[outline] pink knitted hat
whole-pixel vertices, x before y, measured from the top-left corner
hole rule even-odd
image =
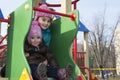
[[[31,28],[27,37],[28,42],[30,43],[30,39],[32,36],[36,36],[36,35],[40,37],[41,39],[42,37],[41,28],[39,26],[37,21],[33,21],[32,24]]]
[[[53,18],[52,14],[43,12],[37,11],[36,11],[34,20],[35,20],[39,19],[37,18],[42,16],[49,17],[52,19],[53,19]],[[40,9],[49,10],[50,12],[50,10],[46,4],[43,4],[39,6]]]

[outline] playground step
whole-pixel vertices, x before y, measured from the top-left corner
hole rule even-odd
[[[0,80],[8,80],[8,78],[0,78]]]
[[[8,80],[8,78],[0,78],[0,80]],[[50,80],[54,80],[56,79],[50,78],[47,79]]]
[[[8,78],[0,78],[0,80],[8,80]],[[54,80],[56,79],[50,78],[47,79],[50,80]]]

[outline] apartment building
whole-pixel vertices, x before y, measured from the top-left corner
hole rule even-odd
[[[116,62],[116,66],[117,70],[115,71],[117,71],[117,75],[120,75],[120,22],[119,24],[115,31],[115,50]]]

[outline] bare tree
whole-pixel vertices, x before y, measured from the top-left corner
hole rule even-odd
[[[109,67],[109,63],[108,62],[113,59],[110,58],[114,58],[115,54],[114,47],[114,36],[115,30],[119,22],[120,16],[118,19],[116,23],[114,24],[116,25],[110,26],[107,24],[106,23],[105,19],[105,15],[101,15],[103,16],[96,16],[94,20],[95,20],[93,24],[94,24],[92,29],[90,30],[89,37],[89,41],[88,39],[89,43],[89,53],[93,56],[96,63],[96,66],[99,67],[101,65],[105,67]],[[113,57],[110,57],[111,56]]]

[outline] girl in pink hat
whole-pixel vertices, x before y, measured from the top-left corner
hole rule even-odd
[[[37,21],[33,21],[32,24],[32,25],[28,34],[26,38],[25,44],[24,47],[25,55],[29,64],[31,71],[31,75],[32,73],[33,80],[39,80],[38,76],[37,75],[37,70],[38,66],[40,63],[44,63],[46,66],[47,64],[48,63],[46,58],[42,55],[40,53],[41,50],[40,49],[44,47],[42,44],[43,43],[42,40],[42,36],[40,27],[38,26],[38,22]],[[45,74],[46,77],[43,78],[46,80],[47,78],[46,73],[46,69],[44,65],[42,64],[41,65],[41,69],[40,67],[41,71],[42,74]]]
[[[42,39],[41,28],[39,26],[37,21],[33,21],[32,24],[32,25],[26,39],[24,47],[25,54],[28,62],[30,66],[31,71],[33,79],[34,80],[48,80],[47,77],[51,77],[56,79],[57,80],[70,80],[72,72],[72,68],[73,69],[71,65],[67,65],[67,67],[63,69],[60,69],[58,66],[58,64],[53,54],[50,50],[49,47],[44,45],[44,41]]]
[[[49,28],[52,22],[53,16],[52,14],[38,11],[35,12],[35,18],[34,19],[36,22],[37,20],[42,31],[42,36],[46,46],[49,46],[51,38],[51,33],[50,28]],[[50,10],[47,6],[46,4],[43,4],[38,7],[41,8],[39,9]]]

